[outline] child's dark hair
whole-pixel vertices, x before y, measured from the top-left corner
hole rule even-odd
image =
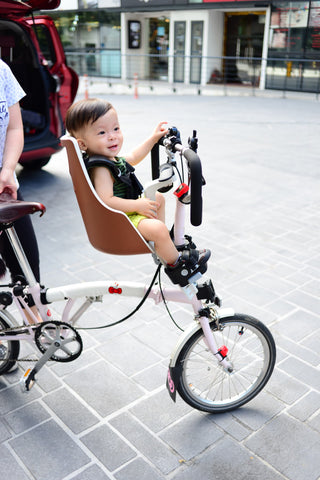
[[[81,100],[75,103],[68,109],[65,122],[67,131],[73,136],[77,132],[85,126],[90,123],[94,123],[97,119],[106,114],[113,107],[108,101],[100,99],[92,98],[94,99],[87,99]]]

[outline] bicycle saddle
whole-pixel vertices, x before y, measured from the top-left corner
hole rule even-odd
[[[5,191],[0,194],[0,224],[10,224],[28,214],[32,214],[38,212],[45,213],[46,209],[44,205],[40,203],[36,202],[29,202],[17,200],[13,199],[11,195]]]

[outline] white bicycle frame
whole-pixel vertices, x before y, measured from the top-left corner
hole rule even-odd
[[[39,284],[37,283],[15,231],[13,226],[5,230],[27,281],[27,285],[23,289],[23,295],[32,295],[34,302],[43,321],[52,321],[52,315],[48,304],[62,301],[66,303],[59,320],[73,326],[93,302],[101,301],[102,297],[110,295],[119,295],[123,297],[132,297],[143,298],[146,294],[148,287],[144,284],[134,282],[118,281],[101,281],[87,282],[49,288],[43,292]],[[163,301],[183,303],[191,305],[195,315],[195,321],[180,337],[177,344],[172,352],[169,366],[174,367],[180,351],[184,344],[197,330],[202,329],[205,337],[206,344],[219,364],[231,372],[232,366],[226,357],[220,354],[210,327],[210,319],[205,316],[200,316],[199,312],[204,308],[203,302],[197,298],[197,282],[200,274],[196,275],[186,287],[163,287],[160,291],[159,287],[152,287],[147,298],[153,299],[157,304]],[[13,299],[23,319],[24,332],[18,333],[14,336],[2,334],[0,340],[25,340],[34,341],[34,325],[28,321],[27,316],[37,323],[37,318],[21,295],[17,296],[13,293]],[[174,238],[177,245],[184,244],[185,206],[177,197],[174,228]],[[145,193],[148,198],[154,198],[155,192],[160,188],[172,184],[175,178],[172,170],[171,175],[166,168],[164,174],[146,186]],[[215,320],[235,315],[233,309],[227,308],[220,308],[213,304],[205,304],[205,307],[213,308]],[[22,327],[13,316],[2,310],[2,315],[4,315],[11,328]],[[71,313],[76,301],[80,298],[85,299],[75,313]],[[45,355],[45,360],[39,360],[35,368],[37,372],[49,358],[49,354]]]

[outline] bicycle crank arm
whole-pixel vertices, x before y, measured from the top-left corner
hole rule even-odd
[[[35,376],[51,357],[61,346],[61,342],[57,341],[50,346],[42,356],[35,364],[36,365],[32,368],[27,369],[20,381],[20,387],[23,392],[28,392],[32,388],[36,381]]]

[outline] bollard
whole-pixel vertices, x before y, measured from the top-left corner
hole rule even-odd
[[[136,73],[134,73],[134,98],[137,99],[138,99],[138,74]]]
[[[85,90],[84,92],[84,96],[86,100],[89,98],[88,89],[88,75],[86,74],[84,74],[84,86]]]

